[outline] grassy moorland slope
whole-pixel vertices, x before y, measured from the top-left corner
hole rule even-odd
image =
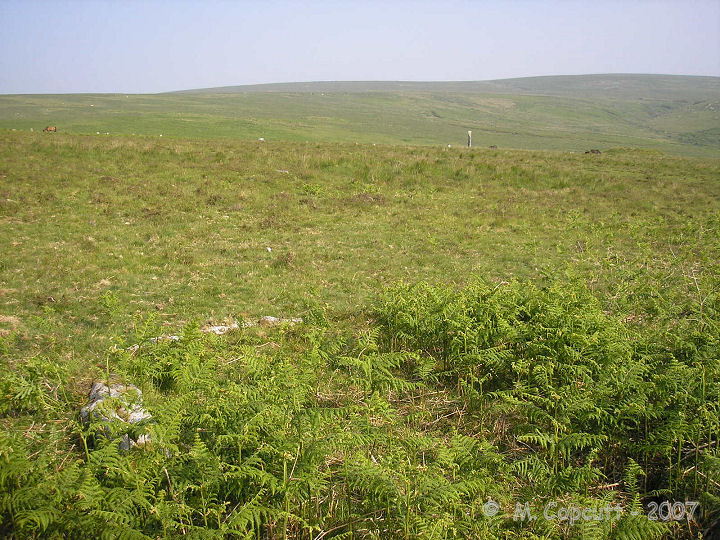
[[[720,160],[673,157],[655,151],[615,148],[598,155],[530,151],[71,135],[0,131],[0,536],[80,537],[89,532],[140,537],[346,538],[693,538],[713,521],[720,506],[720,342]],[[140,387],[153,420],[151,446],[121,453],[116,443],[121,434],[101,422],[81,425],[78,414],[93,378],[126,380]],[[304,324],[276,329],[242,328],[220,337],[198,333],[196,325],[263,316],[304,317]],[[558,508],[590,508],[597,519],[558,519]],[[677,509],[674,521],[647,519],[653,502]],[[148,342],[148,337],[181,333],[182,341]],[[537,520],[515,519],[526,501]],[[692,520],[677,503],[700,502]]]
[[[435,82],[398,81],[340,81],[277,83],[184,90],[175,93],[291,93],[323,92],[328,93],[391,93],[395,92],[422,93],[440,92],[466,94],[509,94],[559,96],[578,98],[628,99],[705,100],[717,98],[719,77],[621,74],[596,75],[544,76],[482,81]]]
[[[67,133],[140,135],[215,138],[340,142],[429,145],[465,145],[466,131],[472,129],[475,146],[574,151],[621,146],[656,149],[676,154],[717,157],[720,144],[720,78],[641,75],[601,75],[595,76],[546,77],[463,83],[340,82],[332,83],[295,83],[212,89],[154,95],[34,95],[0,96],[0,128],[37,131],[50,124]]]

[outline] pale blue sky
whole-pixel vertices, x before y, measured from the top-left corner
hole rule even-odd
[[[720,76],[720,0],[532,1],[297,1],[67,0],[63,1],[0,0],[0,93],[133,92],[142,93],[239,84],[329,80],[477,80],[542,75],[602,73],[652,73]]]

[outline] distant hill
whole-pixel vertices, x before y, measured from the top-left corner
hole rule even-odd
[[[506,148],[575,151],[623,146],[654,149],[681,155],[720,157],[720,77],[700,77],[657,75],[616,75],[612,74],[523,78],[480,82],[313,82],[224,87],[149,95],[102,94],[40,95],[0,95],[0,129],[41,130],[47,125],[56,125],[61,132],[96,134],[168,136],[208,139],[218,138],[415,145],[464,146],[467,130],[472,130],[474,145]]]
[[[323,93],[366,93],[370,92],[391,93],[429,93],[509,94],[584,97],[601,97],[629,99],[716,99],[720,94],[720,77],[628,74],[600,74],[594,75],[546,76],[505,79],[487,81],[435,82],[395,81],[350,81],[278,83],[221,87],[178,91],[173,93]]]

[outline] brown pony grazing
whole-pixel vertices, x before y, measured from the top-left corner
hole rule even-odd
[[[45,132],[57,132],[57,130],[56,126],[48,126],[42,131]]]

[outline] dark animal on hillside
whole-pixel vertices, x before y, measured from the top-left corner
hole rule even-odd
[[[56,126],[48,126],[42,131],[45,132],[57,132],[57,130]]]
[[[488,147],[491,149],[497,149],[497,145],[492,145]]]
[[[598,149],[592,149],[584,152],[586,153],[584,154],[601,154],[601,151]]]

